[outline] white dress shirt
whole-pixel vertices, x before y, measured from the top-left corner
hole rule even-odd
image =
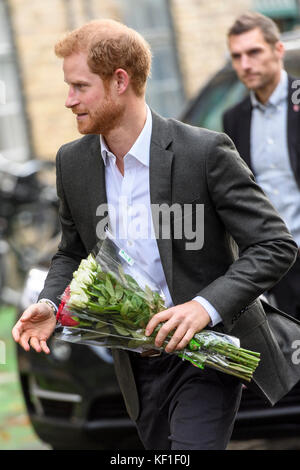
[[[251,123],[251,157],[252,165],[257,182],[262,188],[269,198],[272,203],[284,220],[292,235],[299,247],[300,245],[300,192],[292,169],[289,155],[288,142],[287,116],[288,108],[288,76],[286,71],[282,69],[280,82],[268,100],[264,105],[257,100],[254,92],[249,93],[253,107]]]
[[[167,307],[171,307],[173,303],[162,266],[152,220],[150,195],[149,174],[150,148],[152,129],[152,114],[147,105],[147,118],[143,129],[135,142],[124,158],[124,177],[117,167],[115,155],[109,150],[103,137],[100,135],[101,152],[105,167],[106,189],[108,209],[110,224],[110,230],[117,243],[142,267],[161,288],[165,296]],[[205,299],[199,296],[193,299],[201,303],[210,315],[212,321],[209,325],[213,326],[221,321],[221,317],[211,304]]]

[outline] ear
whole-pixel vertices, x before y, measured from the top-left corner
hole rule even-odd
[[[285,51],[284,44],[280,41],[278,41],[275,45],[275,50],[277,54],[280,59],[284,59],[283,58]]]
[[[119,68],[114,73],[114,80],[115,88],[118,94],[122,94],[126,91],[128,87],[130,82],[130,78],[127,72],[123,69]]]

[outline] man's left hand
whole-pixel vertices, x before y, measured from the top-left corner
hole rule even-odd
[[[203,306],[198,302],[193,300],[165,310],[154,315],[149,322],[146,328],[146,336],[151,335],[159,323],[163,323],[155,339],[155,344],[158,348],[162,346],[167,336],[174,330],[172,337],[165,348],[166,353],[170,353],[176,350],[184,349],[195,334],[205,328],[210,323],[211,319],[209,315]]]

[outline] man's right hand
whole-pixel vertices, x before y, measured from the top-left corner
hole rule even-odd
[[[26,351],[30,351],[30,346],[37,352],[44,352],[49,355],[50,350],[46,342],[53,332],[56,325],[56,318],[50,306],[45,303],[36,303],[26,309],[12,330],[13,339]]]

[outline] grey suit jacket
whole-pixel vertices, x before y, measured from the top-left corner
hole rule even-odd
[[[190,300],[196,295],[204,296],[219,312],[223,320],[217,329],[240,337],[242,346],[260,352],[262,358],[251,385],[273,404],[286,393],[300,378],[300,369],[291,363],[291,340],[300,330],[300,326],[268,306],[264,307],[258,299],[259,295],[278,282],[294,262],[297,248],[284,223],[254,180],[250,170],[239,156],[232,142],[226,135],[189,126],[172,119],[165,119],[153,113],[153,127],[150,154],[150,194],[152,204],[191,204],[191,215],[195,217],[200,204],[204,204],[204,245],[196,250],[186,250],[187,239],[176,239],[172,231],[170,239],[157,239],[162,263],[169,289],[175,305]],[[57,157],[57,188],[60,201],[60,215],[62,227],[62,238],[58,251],[54,257],[40,298],[47,297],[55,302],[70,280],[81,259],[91,251],[97,241],[96,226],[100,219],[96,214],[97,205],[106,202],[105,177],[104,166],[100,153],[99,136],[87,135],[60,148]],[[130,416],[135,420],[139,412],[138,398],[128,352],[117,349],[114,354],[116,372]]]

